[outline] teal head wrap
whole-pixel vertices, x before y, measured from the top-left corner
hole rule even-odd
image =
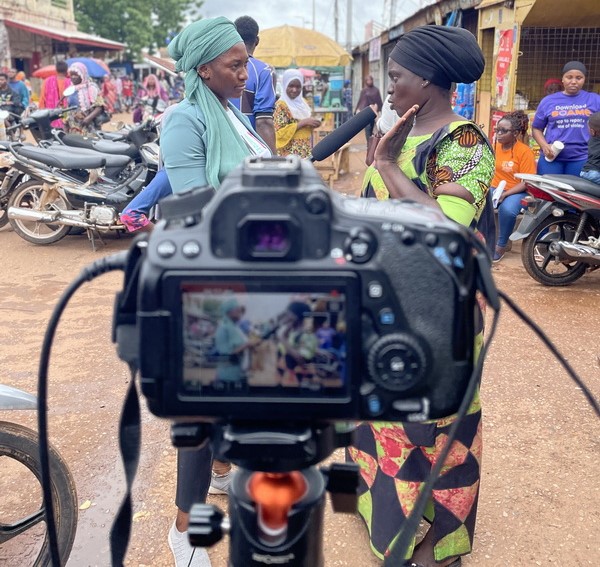
[[[234,168],[239,165],[250,152],[228,117],[224,108],[218,98],[204,83],[195,70],[198,66],[210,62],[237,44],[244,43],[233,22],[223,17],[203,19],[189,25],[171,41],[168,47],[169,53],[176,63],[176,70],[185,73],[185,96],[191,102],[199,106],[206,120],[206,177],[211,186],[217,188],[225,176]]]
[[[240,305],[236,299],[234,298],[229,298],[224,301],[221,305],[221,313],[223,316],[227,316],[228,312],[239,307]]]

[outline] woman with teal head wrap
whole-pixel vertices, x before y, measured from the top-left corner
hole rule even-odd
[[[246,67],[248,58],[244,42],[232,22],[223,17],[199,20],[186,27],[169,45],[169,53],[176,62],[176,70],[185,74],[185,99],[169,114],[161,136],[161,149],[168,177],[174,193],[207,184],[217,189],[224,177],[250,155],[270,155],[268,148],[241,113],[228,102],[228,98],[239,98],[243,91],[247,77]]]

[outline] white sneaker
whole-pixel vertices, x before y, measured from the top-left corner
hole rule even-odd
[[[232,475],[232,471],[231,470],[226,473],[221,475],[217,475],[213,470],[212,473],[211,483],[209,487],[208,493],[212,495],[224,495],[228,494],[230,484]]]
[[[175,567],[211,567],[211,563],[207,552],[205,548],[194,547],[189,543],[187,531],[181,533],[173,523],[168,535],[168,543],[175,560]]]

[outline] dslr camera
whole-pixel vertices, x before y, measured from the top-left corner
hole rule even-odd
[[[114,334],[121,358],[135,363],[140,370],[142,391],[153,414],[179,421],[301,423],[355,420],[418,421],[448,416],[458,409],[474,368],[474,335],[478,324],[475,293],[480,269],[471,231],[446,218],[440,210],[405,201],[348,198],[328,190],[312,165],[293,156],[285,158],[249,158],[226,178],[217,192],[204,188],[173,196],[161,202],[162,219],[147,240],[138,239],[130,251],[123,290],[116,299]]]

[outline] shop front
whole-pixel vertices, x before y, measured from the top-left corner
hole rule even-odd
[[[585,90],[600,92],[600,8],[597,0],[499,0],[483,0],[479,6],[478,39],[488,63],[483,76],[478,84],[476,120],[490,135],[496,122],[508,111],[523,110],[532,118],[541,99],[545,96],[544,85],[550,79],[560,79],[563,66],[569,61],[578,60],[586,65],[588,72]]]
[[[3,54],[3,65],[23,70],[28,76],[41,67],[55,62],[57,56],[65,57],[72,57],[78,55],[92,55],[101,59],[108,53],[121,52],[126,46],[122,43],[81,32],[76,29],[66,27],[62,28],[30,22],[25,19],[9,18],[0,19],[0,37],[6,37],[6,47]]]

